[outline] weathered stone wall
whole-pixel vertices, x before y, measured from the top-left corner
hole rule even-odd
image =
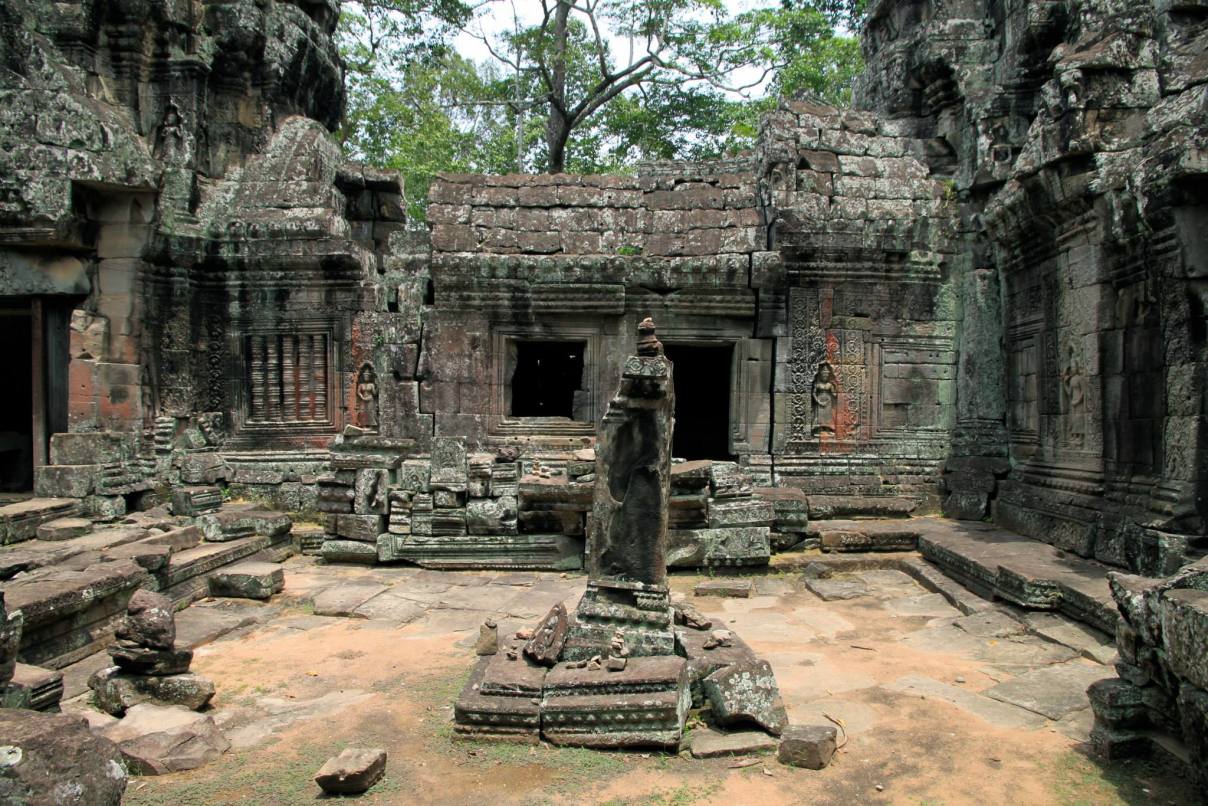
[[[480,445],[521,444],[558,448],[589,446],[617,378],[637,321],[653,315],[665,340],[738,343],[741,356],[732,450],[738,454],[766,454],[770,420],[768,387],[759,378],[768,374],[770,353],[755,337],[755,295],[750,278],[779,259],[768,251],[752,173],[709,173],[720,166],[649,166],[660,175],[616,176],[445,176],[432,187],[429,215],[432,228],[432,304],[425,323],[419,411],[433,417],[436,435],[461,435]],[[585,342],[584,375],[573,418],[519,418],[511,415],[509,404],[516,342],[553,339]],[[730,384],[732,373],[720,368],[718,383]]]
[[[1006,525],[1078,553],[1144,573],[1168,574],[1203,548],[1208,464],[1205,448],[1205,226],[1208,165],[1204,164],[1208,30],[1203,3],[1085,2],[1065,3],[876,3],[864,39],[869,70],[858,94],[860,103],[921,140],[932,169],[952,173],[962,227],[960,271],[971,280],[965,289],[957,431],[960,454],[994,456],[1007,449],[1013,462],[1009,480],[999,485],[994,517]],[[1001,314],[984,303],[998,288]],[[978,389],[999,389],[1005,376],[1005,394],[981,395]]]

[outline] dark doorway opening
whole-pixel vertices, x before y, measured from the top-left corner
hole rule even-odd
[[[5,393],[0,396],[0,491],[26,491],[32,489],[33,483],[32,367],[31,310],[28,302],[12,302],[0,301],[0,343],[8,357],[5,362],[8,371],[3,374]]]
[[[703,346],[667,344],[664,352],[674,365],[675,407],[675,424],[672,453],[676,458],[728,460],[733,458],[729,448],[729,429],[732,355],[733,345]]]
[[[581,397],[586,341],[529,341],[516,343],[515,370],[511,379],[511,417],[562,417],[575,420],[576,405]]]

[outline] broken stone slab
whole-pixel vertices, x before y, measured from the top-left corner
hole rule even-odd
[[[92,528],[92,522],[84,518],[58,518],[41,524],[37,527],[36,534],[38,540],[51,541],[59,541],[68,540],[86,533]]]
[[[133,594],[128,602],[126,615],[114,633],[120,641],[151,649],[171,650],[174,646],[175,636],[174,608],[170,600],[161,594],[141,589]]]
[[[162,706],[149,703],[140,703],[129,708],[125,717],[105,729],[102,734],[117,746],[131,771],[141,775],[158,775],[198,768],[219,758],[231,745],[210,716],[197,713],[181,706]]]
[[[164,676],[135,675],[124,672],[118,667],[113,666],[99,670],[92,675],[89,681],[97,707],[109,714],[120,717],[133,706],[148,702],[163,705],[178,705],[195,711],[203,708],[215,695],[215,687],[212,681],[196,673],[186,673]]]
[[[779,762],[786,765],[816,770],[820,770],[829,765],[835,753],[837,744],[837,728],[830,725],[796,725],[787,727],[780,740],[777,756]]]
[[[208,580],[210,595],[216,597],[259,599],[269,599],[273,595],[282,591],[285,583],[283,568],[278,564],[263,562],[246,561],[229,566],[211,574]]]
[[[702,581],[695,586],[693,592],[696,597],[750,598],[753,588],[753,582],[748,579],[711,579]]]
[[[128,778],[119,750],[110,740],[92,734],[85,720],[75,715],[43,713],[19,708],[1,708],[0,713],[0,784],[0,802],[15,804],[47,804],[74,803],[101,806],[119,806]]]
[[[722,726],[753,722],[772,735],[779,736],[788,724],[787,716],[771,666],[765,660],[748,660],[721,668],[704,678],[701,684],[703,693],[711,705],[714,718]]]
[[[690,753],[694,758],[703,759],[719,757],[763,753],[776,749],[778,741],[762,731],[744,731],[724,733],[705,728],[693,731],[690,740]]]
[[[388,586],[374,583],[349,583],[328,588],[315,594],[313,600],[315,616],[358,617],[356,611],[370,599],[387,590]]]
[[[331,794],[357,794],[365,792],[383,777],[387,760],[387,752],[382,749],[368,749],[346,748],[337,755],[327,760],[315,776],[315,781],[324,792]]]

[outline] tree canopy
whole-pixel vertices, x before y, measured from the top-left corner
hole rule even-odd
[[[849,103],[851,82],[862,66],[858,44],[850,32],[858,25],[865,0],[781,0],[778,4],[730,14],[721,0],[541,0],[537,18],[521,19],[514,3],[508,8],[514,24],[501,26],[499,13],[489,17],[494,29],[485,30],[483,17],[503,0],[479,0],[476,7],[459,0],[345,0],[340,31],[349,101],[342,139],[351,156],[404,173],[411,214],[420,217],[431,176],[440,171],[511,172],[611,172],[645,159],[703,159],[738,152],[753,143],[760,113],[783,97],[805,96],[840,105]],[[488,57],[474,63],[454,48],[457,35],[476,38]]]

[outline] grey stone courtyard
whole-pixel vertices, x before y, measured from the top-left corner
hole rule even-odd
[[[1090,682],[1110,675],[1113,646],[1104,634],[1058,616],[993,605],[953,587],[920,582],[918,558],[787,556],[766,573],[733,579],[751,585],[749,598],[693,596],[693,588],[711,578],[688,574],[671,577],[673,591],[736,632],[773,665],[791,721],[802,724],[837,722],[846,739],[831,767],[819,773],[780,765],[747,734],[736,755],[704,758],[717,735],[703,726],[691,729],[682,754],[608,753],[450,739],[452,699],[465,677],[479,627],[487,617],[499,620],[501,634],[532,622],[557,602],[574,603],[586,582],[582,574],[457,572],[324,566],[302,556],[285,562],[286,590],[271,601],[203,600],[179,614],[179,631],[197,646],[195,666],[217,683],[213,716],[232,744],[226,756],[201,770],[131,781],[126,800],[132,803],[292,802],[313,797],[310,766],[339,746],[380,743],[391,751],[387,780],[368,795],[375,802],[463,803],[479,797],[504,802],[752,802],[993,802],[1010,790],[1018,803],[1188,802],[1193,795],[1164,770],[1138,765],[1111,772],[1085,752],[1092,719],[1085,691]],[[65,711],[86,708],[87,663],[67,671]]]

